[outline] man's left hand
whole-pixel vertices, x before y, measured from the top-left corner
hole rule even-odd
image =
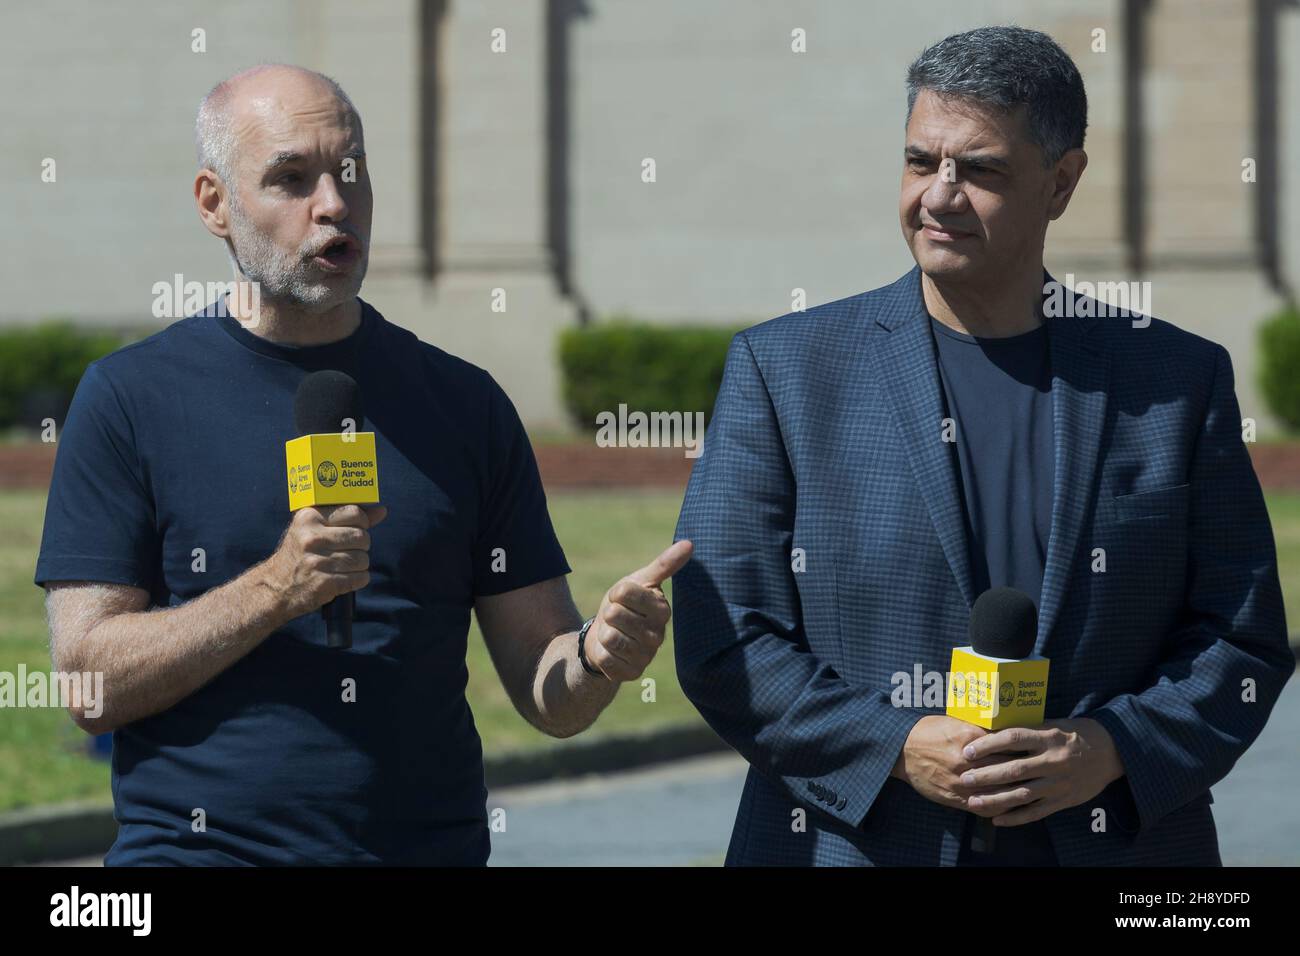
[[[605,594],[595,620],[585,639],[584,652],[587,661],[613,682],[627,682],[640,677],[665,639],[665,631],[671,612],[660,585],[687,563],[692,553],[691,541],[683,540],[673,544],[648,565],[620,580]]]
[[[972,813],[992,819],[995,826],[1015,826],[1039,820],[1055,812],[1086,802],[1125,772],[1111,736],[1099,722],[1089,718],[1046,720],[1037,728],[1008,728],[986,735],[970,743],[963,753],[975,764],[1000,754],[1007,759],[977,767],[962,774],[963,792],[968,795],[967,807]]]

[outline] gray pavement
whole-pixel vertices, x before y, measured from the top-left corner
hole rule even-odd
[[[669,866],[722,863],[747,769],[746,761],[733,753],[692,758],[670,764],[614,775],[594,775],[567,782],[499,790],[488,794],[489,817],[498,808],[504,810],[505,832],[493,832],[490,866],[586,865],[605,866]]]
[[[667,866],[720,864],[727,845],[746,770],[744,760],[733,754],[704,756],[635,771],[495,790],[489,794],[488,812],[503,811],[504,829],[493,833],[490,866]],[[1300,865],[1300,705],[1300,679],[1291,678],[1263,733],[1225,779],[1212,789],[1222,856],[1225,865],[1259,866]],[[68,861],[61,865],[100,865],[100,859]]]
[[[1300,866],[1300,687],[1300,676],[1293,675],[1276,705],[1264,730],[1226,777],[1211,789],[1215,801],[1212,808],[1218,830],[1222,859],[1226,866]]]
[[[506,831],[493,834],[492,866],[566,865],[665,866],[722,862],[747,768],[741,757],[729,755],[699,758],[639,772],[498,791],[490,795],[488,808],[504,807]],[[1224,780],[1211,789],[1224,865],[1257,866],[1300,865],[1300,679],[1293,677],[1282,694],[1263,733]]]

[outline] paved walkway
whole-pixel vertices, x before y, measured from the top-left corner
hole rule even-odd
[[[666,866],[722,863],[748,765],[736,754],[697,757],[662,766],[615,775],[586,777],[570,782],[492,791],[488,799],[489,815],[496,807],[505,811],[505,831],[492,833],[491,866],[578,865],[613,866]]]
[[[747,765],[736,755],[690,760],[654,770],[493,793],[488,806],[506,809],[506,832],[494,834],[491,865],[637,865],[660,866],[720,863],[725,852]],[[1261,735],[1224,781],[1211,788],[1224,865],[1255,866],[1300,865],[1300,695],[1300,678],[1292,677]]]
[[[719,865],[724,856],[747,766],[739,756],[728,754],[700,757],[644,770],[492,791],[488,799],[488,811],[504,810],[504,831],[492,833],[491,866],[585,865],[618,866]],[[1225,780],[1213,788],[1222,857],[1226,865],[1300,865],[1300,735],[1300,678],[1292,677],[1265,730]],[[99,858],[67,862],[63,865],[99,865]]]

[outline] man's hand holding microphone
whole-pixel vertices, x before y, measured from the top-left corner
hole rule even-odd
[[[1125,772],[1110,734],[1095,719],[1043,719],[1049,661],[1033,655],[1038,625],[1037,610],[1031,597],[1013,588],[997,587],[982,593],[971,610],[969,647],[954,649],[947,714],[923,716],[913,727],[891,772],[932,802],[968,811],[982,818],[976,834],[977,844],[984,853],[993,849],[993,827],[1015,826],[1039,820],[1057,811],[1086,802]],[[963,675],[962,669],[973,666],[981,670]]]
[[[1124,772],[1110,735],[1097,721],[1088,718],[1047,720],[1038,728],[1008,728],[993,732],[945,715],[934,714],[921,718],[911,731],[890,775],[909,783],[918,794],[936,803],[991,818],[994,826],[1015,826],[1041,819],[1057,811],[1088,801]]]
[[[369,584],[371,529],[384,520],[388,512],[386,506],[349,504],[303,508],[295,512],[274,552],[260,567],[259,581],[273,593],[284,623],[321,608],[335,598],[362,589]]]

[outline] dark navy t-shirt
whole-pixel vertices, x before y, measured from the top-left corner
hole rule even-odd
[[[310,370],[340,368],[359,382],[366,417],[357,430],[375,431],[380,499],[390,513],[372,532],[370,584],[357,593],[352,649],[327,649],[319,611],[300,616],[171,709],[115,731],[111,786],[120,832],[106,864],[485,864],[489,853],[481,743],[465,696],[467,631],[474,600],[569,573],[551,524],[533,453],[514,406],[487,372],[421,341],[363,302],[361,326],[343,341],[298,348],[266,342],[220,311],[190,317],[90,365],[80,383],[59,440],[35,581],[86,580],[141,586],[163,608],[184,604],[271,556],[289,520],[284,443],[295,436],[292,406],[298,383]],[[355,688],[355,702],[345,701],[345,681]]]
[[[1054,423],[1051,396],[1051,373],[1046,321],[1030,332],[1003,338],[978,338],[961,333],[930,317],[948,412],[955,422],[955,448],[967,520],[974,593],[979,594],[991,587],[1009,586],[1025,592],[1039,605],[1050,531],[1054,477]],[[968,816],[959,864],[1055,865],[1055,857],[1044,821],[996,830],[995,853],[984,856],[970,854],[969,846],[975,815]]]
[[[1046,322],[1028,332],[1005,338],[978,338],[958,332],[931,317],[938,353],[940,375],[950,416],[955,420],[955,444],[969,528],[971,569],[975,594],[1000,585],[1019,589],[1039,605],[1050,530],[1054,476],[1054,428],[1051,395],[1051,376]]]

